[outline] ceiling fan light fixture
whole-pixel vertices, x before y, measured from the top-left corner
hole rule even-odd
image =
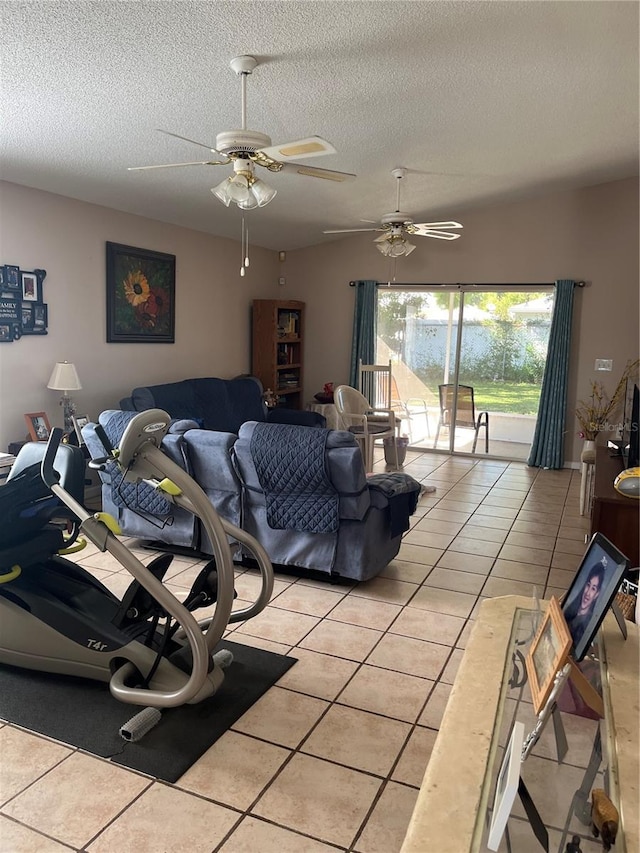
[[[382,254],[388,257],[396,258],[408,255],[416,248],[414,244],[409,243],[401,234],[389,234],[382,242],[379,237],[375,242],[378,249]]]
[[[277,194],[277,190],[273,188],[262,180],[255,178],[251,186],[251,191],[256,200],[259,207],[263,207],[270,203],[274,199]]]

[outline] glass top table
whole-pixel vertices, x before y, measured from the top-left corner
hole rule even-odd
[[[431,850],[447,853],[488,853],[487,841],[497,776],[515,720],[524,723],[525,736],[535,729],[537,717],[533,710],[524,661],[539,617],[532,600],[514,595],[484,601],[465,651],[402,848],[402,853],[424,853]],[[579,665],[590,682],[602,692],[606,719],[600,720],[584,703],[573,685],[567,682],[558,698],[558,712],[548,718],[538,739],[519,771],[548,834],[550,852],[565,853],[567,842],[578,834],[582,853],[602,853],[602,844],[591,835],[590,798],[592,788],[604,788],[621,813],[621,822],[614,853],[638,853],[638,626],[627,622],[629,637],[625,643],[613,616],[608,616],[593,648],[595,656]],[[544,849],[536,838],[517,795],[500,846],[499,853],[535,853]]]

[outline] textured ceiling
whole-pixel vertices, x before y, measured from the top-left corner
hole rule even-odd
[[[396,187],[390,170],[399,165],[411,170],[402,185],[401,208],[416,219],[464,219],[465,209],[638,175],[638,2],[522,2],[497,0],[389,2],[291,0],[219,2],[4,2],[0,3],[1,69],[0,178],[14,182],[238,240],[241,212],[225,208],[208,190],[232,172],[230,166],[201,166],[128,173],[127,166],[208,159],[206,150],[157,132],[159,127],[215,146],[216,133],[241,127],[241,86],[229,63],[234,56],[251,53],[262,62],[247,82],[247,125],[279,143],[317,134],[332,142],[339,153],[309,161],[310,165],[356,173],[357,181],[341,184],[296,175],[260,173],[279,193],[269,206],[247,214],[252,243],[275,249],[292,249],[336,239],[322,234],[324,228],[363,227],[361,219],[375,220],[395,209]]]

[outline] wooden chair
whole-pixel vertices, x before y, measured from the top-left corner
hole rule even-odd
[[[376,439],[393,438],[395,466],[399,470],[397,439],[397,428],[395,414],[391,409],[376,409],[371,406],[367,398],[356,389],[346,385],[339,385],[334,392],[334,402],[337,411],[346,429],[354,434],[360,445],[365,465],[366,472],[371,472],[373,468],[373,457],[374,443]]]
[[[476,416],[473,387],[466,385],[458,385],[457,402],[455,418],[455,427],[473,429],[475,433],[471,453],[475,453],[480,428],[485,427],[485,453],[489,453],[489,413],[485,411],[481,412]],[[453,420],[455,388],[453,384],[439,384],[440,415],[433,448],[437,447],[438,440],[441,427],[450,428]]]

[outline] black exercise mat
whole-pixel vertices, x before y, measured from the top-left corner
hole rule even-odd
[[[198,704],[163,710],[161,721],[138,742],[126,742],[119,734],[120,727],[143,709],[135,705],[127,705],[113,698],[106,683],[0,665],[0,719],[28,729],[168,782],[174,782],[296,662],[295,658],[279,655],[260,649],[224,640],[216,648],[232,651],[234,660],[226,670],[224,682],[215,695]]]

